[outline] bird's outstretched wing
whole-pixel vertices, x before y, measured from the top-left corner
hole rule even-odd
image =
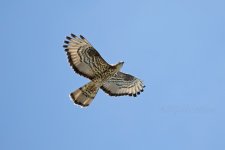
[[[64,41],[65,45],[63,45],[67,54],[70,65],[74,70],[76,72],[81,75],[90,79],[92,79],[98,74],[100,74],[105,70],[111,66],[101,57],[101,56],[89,42],[81,35],[80,34],[80,37],[75,36],[77,35],[71,34],[71,36],[67,36],[66,39],[68,40]]]
[[[107,93],[112,96],[120,96],[127,95],[136,97],[136,96],[140,94],[140,92],[143,92],[145,86],[144,86],[143,82],[139,79],[131,75],[120,72],[119,72],[112,77],[106,82],[105,82],[101,88],[101,89]]]

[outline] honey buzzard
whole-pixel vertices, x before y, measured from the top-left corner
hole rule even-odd
[[[68,59],[70,65],[76,73],[81,75],[90,79],[91,81],[78,89],[71,93],[70,96],[74,103],[81,106],[81,107],[85,107],[89,105],[92,101],[96,95],[100,87],[104,92],[105,92],[111,96],[120,96],[127,95],[136,97],[138,95],[143,91],[145,86],[141,80],[131,75],[124,73],[120,71],[124,63],[125,62],[120,62],[115,65],[111,65],[106,62],[92,45],[81,35],[78,37],[72,33],[71,35],[66,37],[67,40],[64,41],[65,45],[62,45],[65,49]]]

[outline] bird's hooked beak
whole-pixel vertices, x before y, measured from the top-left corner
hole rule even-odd
[[[121,61],[117,64],[117,65],[119,71],[121,69],[124,63],[125,62]]]
[[[124,63],[124,61],[120,61],[119,64],[123,65]]]

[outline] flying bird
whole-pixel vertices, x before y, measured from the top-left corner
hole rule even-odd
[[[145,86],[141,80],[131,75],[124,73],[120,71],[124,63],[125,62],[118,62],[117,64],[113,65],[108,64],[101,56],[95,48],[81,35],[79,37],[73,34],[65,38],[68,39],[64,41],[65,45],[62,45],[65,49],[69,63],[75,72],[85,77],[90,79],[91,81],[78,89],[71,93],[70,96],[74,103],[83,107],[89,106],[89,105],[95,97],[97,93],[100,88],[105,92],[111,96],[122,96],[127,95],[136,97],[138,95],[143,91]]]

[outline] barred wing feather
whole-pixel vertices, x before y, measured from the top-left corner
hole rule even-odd
[[[144,91],[144,87],[145,87],[142,81],[139,79],[131,75],[123,73],[124,72],[119,72],[112,77],[106,82],[105,82],[101,88],[101,89],[107,93],[112,96],[120,96],[127,95],[137,97],[135,96],[139,95],[141,91],[142,92]]]
[[[71,36],[66,36],[67,40],[63,42],[66,44],[62,47],[64,47],[66,52],[67,52],[68,62],[69,60],[70,65],[74,70],[76,72],[81,75],[90,79],[93,79],[97,74],[101,74],[104,70],[108,69],[110,65],[106,62],[90,43],[81,35],[80,34],[80,37],[75,36],[77,35],[71,34]]]

